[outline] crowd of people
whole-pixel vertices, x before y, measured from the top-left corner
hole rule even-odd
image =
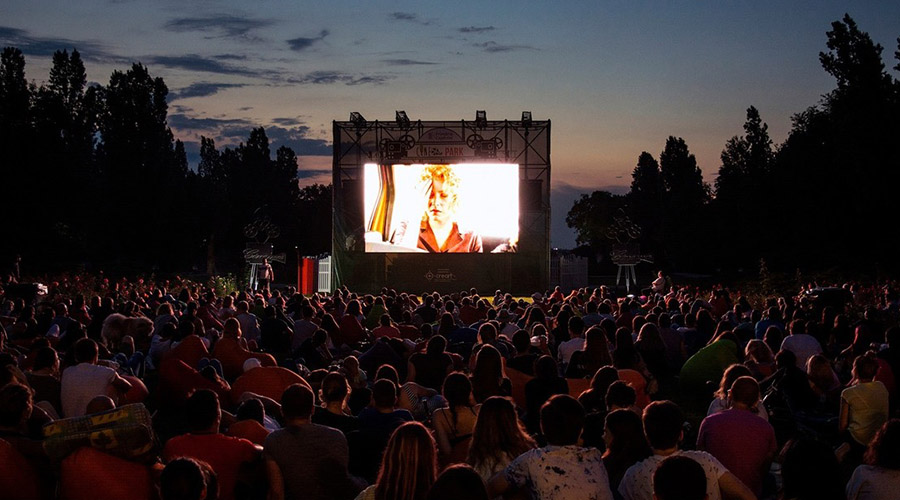
[[[305,297],[289,286],[223,293],[202,285],[120,281],[86,291],[53,281],[42,294],[21,297],[14,282],[4,284],[0,296],[0,490],[2,498],[121,499],[491,499],[498,498],[667,500],[676,499],[889,499],[900,490],[900,420],[896,419],[900,370],[900,302],[895,287],[845,285],[833,294],[798,293],[754,300],[721,286],[706,291],[658,279],[644,296],[619,296],[607,287],[544,291],[524,299],[499,291],[485,297],[474,289],[448,294],[399,292],[388,288],[368,295],[344,289]]]

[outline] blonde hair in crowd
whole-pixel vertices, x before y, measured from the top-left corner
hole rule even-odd
[[[376,481],[375,496],[376,500],[423,500],[434,483],[437,475],[437,455],[435,442],[429,431],[419,422],[407,422],[396,429],[392,434],[384,453],[381,467]]]

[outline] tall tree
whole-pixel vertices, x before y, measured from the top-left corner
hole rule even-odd
[[[663,213],[665,192],[658,162],[649,152],[642,152],[638,159],[637,164],[632,174],[631,188],[626,198],[630,213],[634,220],[642,229],[642,241],[645,251],[656,254],[661,251],[662,238],[661,233],[663,221]]]
[[[34,214],[30,209],[33,203],[36,184],[36,179],[30,156],[33,138],[30,111],[31,90],[25,79],[25,59],[19,48],[5,47],[0,55],[0,177],[4,182],[4,205],[8,207],[9,212],[6,218],[11,225],[7,232],[14,235],[28,234],[28,230],[35,222]],[[32,242],[25,238],[8,238],[0,238],[0,257],[6,261],[15,254],[29,252]]]
[[[704,233],[706,226],[703,212],[709,199],[709,187],[703,180],[702,173],[694,156],[683,139],[671,136],[667,139],[664,150],[660,153],[660,171],[665,191],[663,227],[662,235],[666,251],[660,263],[664,265],[674,265],[682,268],[693,267],[704,264],[700,254],[697,250],[705,238]]]
[[[765,207],[771,194],[771,188],[768,184],[774,158],[773,148],[767,125],[762,121],[757,109],[752,106],[747,109],[743,135],[730,138],[720,156],[722,161],[716,181],[716,196],[713,202],[716,237],[713,241],[719,243],[714,253],[719,259],[718,263],[727,262],[738,265],[747,264],[758,261],[761,242],[757,240],[759,235],[769,232],[763,225]]]
[[[900,148],[896,148],[896,138],[900,136],[900,85],[886,73],[881,56],[883,48],[857,27],[853,19],[845,15],[842,20],[832,23],[832,29],[826,33],[828,51],[820,54],[821,66],[836,79],[837,88],[825,96],[821,104],[795,116],[791,133],[779,152],[774,185],[788,187],[777,197],[791,200],[793,206],[804,207],[805,211],[786,211],[786,247],[796,253],[785,258],[809,260],[813,266],[831,265],[836,258],[857,266],[878,263],[891,266],[896,260],[883,243],[884,231],[893,224],[891,212],[884,207],[884,200],[892,199],[894,187],[900,183]]]

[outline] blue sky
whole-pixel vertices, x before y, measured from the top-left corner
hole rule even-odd
[[[4,2],[0,3],[0,45],[14,45],[25,51],[27,77],[39,84],[47,78],[53,50],[76,47],[85,59],[89,81],[107,83],[111,72],[139,61],[167,82],[170,92],[169,125],[194,153],[201,135],[215,138],[218,146],[237,144],[255,126],[264,125],[275,146],[289,144],[300,156],[301,176],[305,182],[330,181],[331,120],[344,120],[355,110],[370,119],[391,120],[399,108],[415,120],[472,119],[476,109],[486,109],[489,119],[517,119],[523,110],[532,110],[535,119],[552,119],[553,216],[552,246],[571,247],[575,238],[563,221],[575,197],[596,189],[627,190],[631,172],[642,150],[658,155],[668,135],[684,137],[709,182],[713,182],[725,141],[741,132],[747,106],[756,105],[778,144],[789,132],[791,115],[817,103],[835,84],[817,62],[831,24],[846,12],[883,47],[886,66],[892,68],[900,29],[900,2],[667,1],[663,2],[513,1],[475,2],[224,1],[104,0]]]

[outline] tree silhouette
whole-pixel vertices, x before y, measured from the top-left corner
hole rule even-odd
[[[663,215],[665,200],[665,191],[659,165],[656,159],[647,152],[642,152],[638,159],[637,164],[632,174],[632,182],[630,191],[626,197],[630,213],[634,220],[642,229],[642,236],[641,240],[645,251],[657,254],[662,251],[662,239]]]

